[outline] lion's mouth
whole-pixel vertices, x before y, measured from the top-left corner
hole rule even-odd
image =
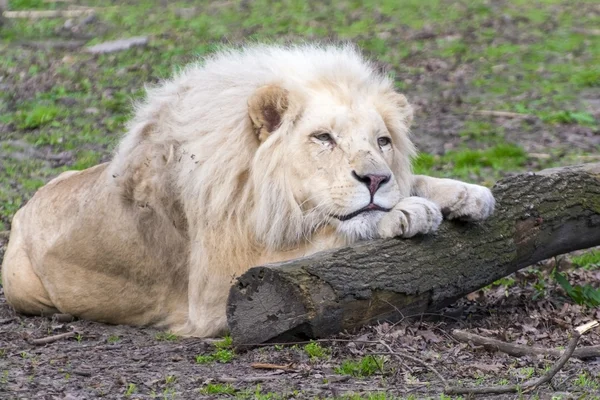
[[[346,215],[335,215],[333,216],[341,221],[346,221],[351,219],[361,214],[366,212],[377,211],[389,212],[391,209],[389,208],[385,208],[373,203],[371,203],[366,206],[358,210]]]

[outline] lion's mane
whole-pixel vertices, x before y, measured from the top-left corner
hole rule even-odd
[[[293,182],[277,170],[293,156],[280,151],[281,138],[274,135],[261,145],[248,116],[248,99],[261,85],[276,84],[302,97],[307,87],[319,82],[353,96],[378,93],[384,98],[393,94],[393,81],[366,61],[354,47],[349,45],[341,47],[304,45],[290,48],[257,46],[236,50],[224,50],[184,69],[173,79],[148,90],[146,100],[137,106],[135,115],[110,167],[124,198],[142,209],[149,207],[162,213],[161,224],[187,225],[192,243],[201,241],[208,253],[212,247],[246,250],[256,246],[276,250],[293,246],[315,228],[315,222],[306,217],[292,195]],[[392,168],[404,195],[409,195],[411,158],[414,154],[414,148],[406,133],[413,113],[408,103],[403,105],[404,113],[399,113],[397,105],[390,99],[388,107],[383,107],[383,116],[396,134],[397,147],[401,153],[397,165]],[[282,128],[293,125],[293,120],[283,119]],[[152,231],[152,227],[145,227],[145,232]],[[302,105],[290,104],[289,109]]]

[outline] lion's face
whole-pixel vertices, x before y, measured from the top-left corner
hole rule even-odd
[[[375,236],[377,224],[383,215],[394,207],[407,193],[399,186],[397,174],[410,174],[410,169],[403,171],[398,169],[406,167],[406,163],[399,163],[399,159],[410,156],[397,147],[408,141],[405,131],[394,131],[384,118],[385,114],[373,97],[356,98],[350,99],[328,93],[317,93],[304,99],[301,110],[292,121],[275,121],[274,139],[265,143],[268,147],[278,146],[283,149],[284,158],[280,164],[278,174],[283,175],[287,186],[291,188],[295,202],[301,209],[306,223],[314,228],[328,224],[350,240],[363,239]],[[288,106],[289,99],[283,100],[279,99],[283,112],[294,113]]]
[[[374,233],[377,223],[383,214],[391,209],[400,200],[401,195],[391,166],[396,155],[392,136],[385,124],[382,117],[374,106],[364,101],[353,104],[343,104],[330,97],[319,97],[310,101],[290,135],[288,146],[292,160],[290,164],[290,175],[298,184],[293,186],[296,200],[307,214],[313,213],[317,219],[332,225],[342,233],[349,236],[368,237]]]

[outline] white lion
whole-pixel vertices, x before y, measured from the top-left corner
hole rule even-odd
[[[413,112],[405,97],[393,91],[393,81],[377,72],[353,47],[314,46],[306,45],[293,47],[260,46],[223,51],[182,71],[177,77],[148,92],[146,101],[139,106],[113,161],[79,172],[65,172],[42,188],[14,217],[11,235],[3,265],[4,294],[17,311],[30,314],[68,313],[82,318],[118,324],[146,325],[167,328],[178,334],[206,337],[220,334],[227,330],[225,305],[232,280],[254,265],[290,259],[370,238],[426,234],[437,230],[443,215],[480,221],[492,213],[495,201],[487,188],[453,180],[411,175],[411,160],[416,150],[407,135]]]

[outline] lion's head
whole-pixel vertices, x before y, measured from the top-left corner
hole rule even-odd
[[[411,119],[411,109],[404,96],[382,88],[375,84],[368,85],[363,82],[329,82],[316,80],[300,90],[288,89],[276,84],[267,85],[256,90],[249,101],[249,114],[260,143],[253,163],[257,187],[269,190],[274,181],[284,181],[294,195],[286,200],[293,202],[293,208],[302,211],[304,231],[328,224],[350,240],[371,238],[375,235],[377,223],[401,198],[409,195],[410,160],[414,151],[406,133]],[[269,168],[275,157],[279,160],[276,168]]]
[[[175,166],[168,182],[178,182],[183,197],[181,201],[190,221],[197,219],[198,230],[213,227],[222,231],[231,226],[231,236],[252,234],[257,242],[271,249],[287,248],[305,240],[321,228],[333,229],[348,241],[374,237],[378,220],[402,198],[410,195],[411,161],[415,149],[407,135],[413,112],[405,97],[395,92],[391,79],[380,73],[352,47],[328,47],[301,46],[289,48],[260,47],[224,52],[184,71],[172,82],[150,92],[147,104],[139,110],[131,128],[130,137],[123,141],[118,156],[130,153],[144,140],[160,144],[162,149],[175,148],[176,155],[162,155]]]

